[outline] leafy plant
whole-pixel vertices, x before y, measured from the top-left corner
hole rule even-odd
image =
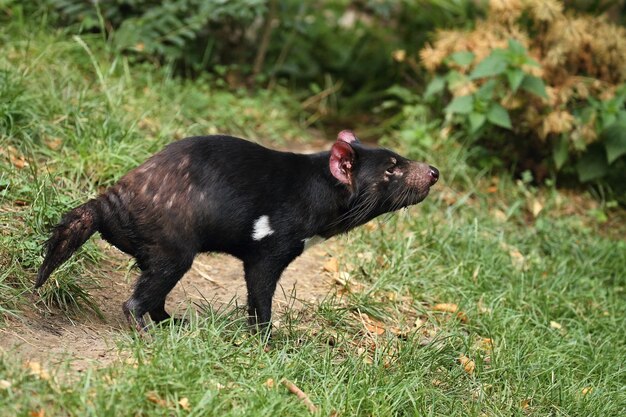
[[[623,167],[626,144],[624,104],[626,100],[624,85],[626,81],[626,29],[612,24],[602,17],[565,15],[561,1],[517,0],[490,1],[487,19],[476,23],[472,31],[440,31],[433,42],[420,51],[423,66],[434,76],[425,92],[426,98],[440,97],[448,101],[445,112],[453,123],[475,140],[499,152],[502,159],[519,163],[523,169],[532,169],[537,179],[546,178],[548,164],[554,172],[574,173],[580,182],[586,182],[612,178]]]
[[[499,103],[508,97],[514,96],[520,90],[525,90],[539,97],[547,97],[543,80],[525,71],[523,66],[532,66],[537,67],[538,63],[527,55],[525,48],[517,41],[510,38],[507,49],[496,49],[488,56],[477,64],[473,70],[467,75],[453,69],[444,77],[435,77],[426,88],[425,98],[443,92],[447,85],[452,93],[457,92],[474,91],[469,94],[455,96],[444,109],[445,113],[461,115],[467,124],[471,134],[477,134],[485,125],[489,124],[511,130],[512,126],[509,112]],[[474,53],[468,52],[455,52],[449,58],[451,62],[463,68],[468,68],[475,58]],[[478,89],[474,82],[484,82]]]

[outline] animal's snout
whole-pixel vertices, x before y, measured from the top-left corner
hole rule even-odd
[[[430,183],[431,186],[435,184],[438,181],[439,177],[439,171],[438,169],[434,167],[429,165],[429,169]]]

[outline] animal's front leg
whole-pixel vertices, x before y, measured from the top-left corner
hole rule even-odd
[[[279,279],[283,271],[293,258],[290,257],[282,260],[274,256],[269,256],[259,260],[244,262],[245,277],[248,293],[248,305],[249,323],[253,332],[262,332],[265,337],[270,331],[272,307],[272,299]]]

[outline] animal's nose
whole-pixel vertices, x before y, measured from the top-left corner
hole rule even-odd
[[[439,177],[439,170],[436,168],[432,166],[429,166],[430,170],[429,175],[430,173],[430,185],[433,185],[438,181]]]

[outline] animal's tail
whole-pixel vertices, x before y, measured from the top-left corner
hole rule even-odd
[[[45,248],[46,253],[44,261],[38,272],[35,288],[41,287],[46,281],[54,270],[69,258],[77,249],[81,247],[90,236],[99,229],[100,217],[98,207],[99,203],[97,199],[93,199],[80,206],[66,213],[59,224],[54,228],[51,237],[46,241]]]

